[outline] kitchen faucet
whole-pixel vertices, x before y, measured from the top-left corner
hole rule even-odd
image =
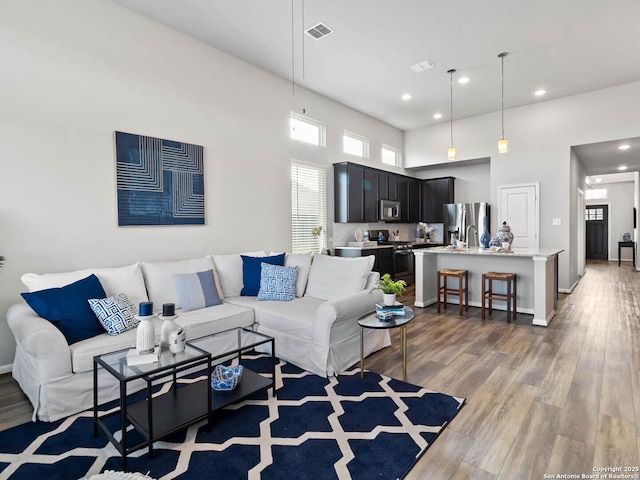
[[[465,240],[467,244],[467,248],[468,247],[470,246],[469,239],[469,231],[472,227],[476,232],[476,236],[478,232],[476,226],[472,224],[471,224],[466,227],[466,229]]]

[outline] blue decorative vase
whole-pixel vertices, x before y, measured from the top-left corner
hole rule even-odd
[[[480,238],[480,241],[483,247],[483,249],[485,249],[489,248],[491,240],[491,236],[487,230],[485,229]]]

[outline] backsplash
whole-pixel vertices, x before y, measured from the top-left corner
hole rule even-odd
[[[415,233],[417,224],[401,224],[379,222],[375,223],[333,223],[333,246],[347,246],[348,242],[355,241],[355,232],[358,228],[362,231],[368,230],[373,231],[380,230],[399,231],[400,240],[405,241],[415,241]],[[434,228],[431,237],[434,241],[442,242],[443,234],[443,224],[438,224],[434,223],[429,225]]]

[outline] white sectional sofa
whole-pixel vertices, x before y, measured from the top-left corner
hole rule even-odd
[[[317,375],[326,376],[338,374],[358,361],[360,352],[358,318],[374,310],[374,305],[381,301],[381,292],[370,290],[378,283],[379,274],[371,271],[374,257],[350,259],[318,255],[311,263],[311,255],[285,254],[285,265],[297,267],[296,297],[291,301],[261,301],[255,296],[242,296],[243,280],[243,262],[241,255],[212,255],[200,258],[168,262],[143,262],[119,268],[95,268],[72,272],[37,275],[25,274],[22,279],[30,292],[65,286],[95,273],[108,297],[125,292],[133,305],[150,300],[156,312],[166,303],[176,303],[177,323],[183,327],[189,340],[238,327],[248,327],[274,337],[277,356]],[[93,406],[93,356],[135,346],[136,329],[132,329],[115,336],[103,333],[69,345],[60,330],[47,320],[37,315],[25,302],[10,307],[6,318],[17,344],[12,374],[34,406],[33,420],[53,421]],[[174,286],[174,275],[201,272],[212,270],[221,304],[183,312]],[[366,329],[365,334],[365,356],[390,344],[388,330],[377,331]],[[101,402],[118,398],[118,385],[114,378],[101,370],[99,398]],[[162,321],[155,317],[156,334],[159,339]],[[242,255],[263,257],[265,252],[250,252]],[[142,388],[141,383],[132,388]]]

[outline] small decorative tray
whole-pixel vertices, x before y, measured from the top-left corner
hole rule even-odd
[[[217,391],[231,391],[236,387],[243,373],[243,366],[239,365],[228,367],[221,365],[217,365],[212,372],[211,384],[213,389]]]

